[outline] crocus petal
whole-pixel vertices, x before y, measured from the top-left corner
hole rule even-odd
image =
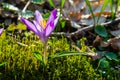
[[[45,36],[48,37],[52,32],[55,28],[57,24],[59,17],[58,17],[53,21],[51,21],[49,25],[46,27],[45,32]]]
[[[43,29],[42,30],[42,26],[41,28],[40,25],[35,21],[33,21],[34,24],[38,32],[38,34],[37,34],[42,41],[43,42],[47,41],[46,40],[45,33]]]
[[[5,28],[1,28],[0,31],[0,35],[1,35],[4,29]]]
[[[55,20],[57,16],[56,17],[57,13],[57,9],[54,9],[51,13],[50,17],[48,19],[47,24],[51,23],[50,22]]]
[[[43,30],[41,26],[35,21],[33,21],[34,24],[36,29],[38,32],[37,36],[38,35],[39,36],[43,34]]]
[[[29,29],[35,33],[36,34],[38,34],[38,32],[35,26],[35,24],[34,26],[31,22],[24,18],[21,18],[21,20],[28,28]]]
[[[42,19],[43,21],[43,18],[41,14],[37,9],[35,12],[36,20],[39,24],[41,21]]]

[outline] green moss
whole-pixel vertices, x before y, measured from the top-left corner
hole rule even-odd
[[[0,67],[0,80],[38,80],[56,80],[60,79],[67,80],[73,79],[71,80],[99,80],[99,75],[97,74],[96,73],[93,67],[92,68],[91,60],[90,58],[83,56],[69,56],[53,59],[49,57],[57,52],[66,51],[75,51],[75,50],[70,48],[70,45],[67,39],[63,38],[58,40],[57,38],[53,38],[49,39],[48,44],[48,49],[47,53],[49,54],[47,66],[46,67],[42,66],[40,62],[34,57],[33,52],[36,51],[37,51],[42,54],[43,52],[43,46],[40,40],[35,36],[29,37],[25,37],[20,40],[20,35],[16,36],[16,39],[12,37],[8,36],[4,33],[2,34],[5,34],[1,36],[0,43],[0,53],[1,59],[0,57],[0,62],[6,62],[8,63],[4,66]],[[22,44],[18,44],[18,42],[20,43]],[[1,37],[5,36],[4,37],[4,38]],[[22,45],[23,44],[25,45]]]
[[[59,39],[59,40],[56,38],[50,38],[48,41],[47,53],[48,55],[48,62],[46,66],[41,65],[41,63],[34,57],[33,52],[36,51],[37,51],[42,54],[43,52],[43,45],[40,40],[36,36],[32,34],[27,36],[28,37],[24,37],[21,39],[19,35],[16,35],[16,38],[11,37],[6,34],[8,32],[4,32],[0,37],[0,63],[4,62],[8,62],[7,63],[5,66],[0,67],[0,80],[40,80],[62,80],[60,79],[67,80],[100,80],[113,79],[111,80],[118,79],[119,77],[119,71],[117,71],[113,70],[112,72],[108,72],[109,75],[105,75],[96,73],[96,68],[94,68],[93,67],[94,64],[92,64],[91,58],[84,56],[68,56],[56,58],[51,58],[51,56],[59,52],[70,51],[75,51],[75,49],[71,48],[70,45],[69,40],[68,42],[66,38]],[[83,37],[83,41],[81,38],[81,44],[83,46],[81,47],[86,46],[84,42],[85,42]],[[85,47],[83,50],[83,51],[85,50],[86,51]],[[106,77],[107,76],[109,77]]]
[[[7,31],[11,31],[20,30],[27,30],[27,28],[23,23],[19,23],[17,26],[15,23],[13,23],[8,26]]]
[[[85,57],[81,56],[71,56],[67,57],[62,57],[58,59],[56,59],[52,61],[48,64],[53,64],[55,65],[50,65],[50,72],[52,72],[48,74],[52,77],[49,77],[54,80],[58,80],[59,78],[65,80],[99,80],[99,77],[95,72],[91,64],[90,65],[91,60],[90,58],[83,56]]]

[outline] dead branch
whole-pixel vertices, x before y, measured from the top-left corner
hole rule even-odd
[[[92,25],[85,27],[81,28],[74,32],[70,33],[60,32],[52,33],[51,36],[61,36],[70,37],[78,35],[84,35],[82,34],[86,31],[92,30],[94,27],[94,25]],[[120,22],[120,18],[115,18],[117,19],[104,23],[100,24],[103,25],[107,26],[115,24]]]

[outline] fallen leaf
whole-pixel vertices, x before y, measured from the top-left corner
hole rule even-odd
[[[115,37],[115,38],[110,39],[108,43],[110,44],[113,49],[120,51],[120,38],[119,37]]]
[[[102,40],[102,38],[98,36],[96,36],[95,40],[93,42],[93,46],[97,46],[101,44],[100,43]]]
[[[91,25],[95,24],[93,18],[93,17],[86,4],[85,0],[67,0],[65,3],[65,5],[62,12],[65,18],[69,19],[77,23],[77,24],[86,25]],[[106,20],[106,18],[111,16],[112,14],[110,7],[110,5],[109,5],[105,8],[104,12],[101,12],[102,6],[104,2],[104,0],[90,0],[90,2],[93,12],[94,18],[95,16],[95,20],[96,22],[98,18],[100,15],[100,18],[98,24],[104,23]],[[114,10],[114,7],[113,8]]]
[[[100,45],[102,47],[112,47],[114,50],[119,51],[120,51],[120,37],[117,37],[109,39],[107,42],[104,42],[101,37],[97,36],[95,40],[93,42],[93,46],[97,46]]]

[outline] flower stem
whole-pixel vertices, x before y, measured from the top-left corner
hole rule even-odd
[[[47,47],[47,42],[45,42],[44,45],[44,53],[43,57],[44,59],[44,63],[46,63],[46,59]]]

